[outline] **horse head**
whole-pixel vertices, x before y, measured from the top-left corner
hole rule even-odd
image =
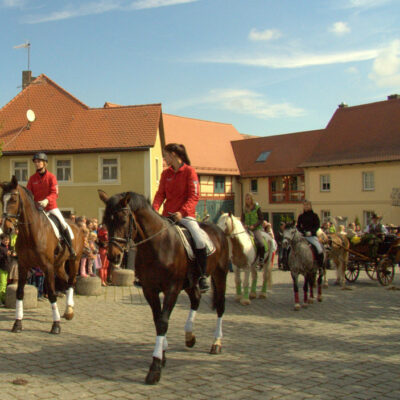
[[[286,224],[283,233],[283,237],[282,244],[283,248],[288,248],[292,242],[296,235],[298,231],[297,230],[296,225],[294,221],[291,222],[287,223]]]
[[[19,187],[17,178],[13,176],[10,182],[0,183],[2,190],[1,200],[3,205],[2,222],[2,230],[6,233],[10,233],[14,227],[18,224],[18,220],[21,214],[21,203],[20,194],[18,188]]]
[[[238,228],[238,222],[241,222],[230,212],[228,213],[222,213],[217,222],[217,224],[223,231],[227,236],[232,235]]]
[[[131,243],[135,238],[137,234],[137,225],[135,217],[129,205],[131,198],[131,193],[123,193],[109,197],[103,190],[98,190],[99,198],[105,203],[106,207],[103,219],[103,222],[107,227],[109,239],[107,256],[110,262],[119,266],[123,258],[123,254],[128,251]]]

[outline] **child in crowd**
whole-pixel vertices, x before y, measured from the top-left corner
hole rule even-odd
[[[107,279],[108,275],[109,261],[107,258],[108,235],[107,229],[103,226],[101,225],[98,229],[98,235],[99,253],[101,264],[101,268],[99,272],[101,280],[102,286],[107,286]]]
[[[38,292],[38,297],[39,299],[43,297],[44,293],[44,274],[40,268],[38,267],[33,267],[31,270],[31,275],[29,279],[29,283],[37,288]]]
[[[5,301],[7,285],[7,281],[11,260],[11,252],[8,248],[10,240],[8,235],[3,232],[0,236],[0,304],[3,304]]]

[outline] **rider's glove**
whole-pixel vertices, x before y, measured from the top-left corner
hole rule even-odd
[[[45,200],[38,201],[38,203],[41,207],[46,208],[49,202],[49,200],[47,199],[43,199]]]
[[[308,237],[312,236],[311,232],[309,231],[307,231],[305,235]]]

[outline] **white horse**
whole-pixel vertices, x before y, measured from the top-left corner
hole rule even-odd
[[[224,232],[228,239],[229,244],[230,258],[234,268],[236,289],[236,298],[243,305],[249,305],[252,299],[257,298],[257,250],[253,239],[243,226],[241,220],[229,213],[223,213],[219,218],[217,224]],[[272,257],[274,249],[274,239],[265,232],[263,236],[267,246],[267,250],[264,257],[263,270],[263,282],[261,290],[258,296],[260,298],[266,298],[267,288],[271,288],[272,284]],[[252,275],[252,282],[250,292],[249,289],[249,280],[250,270]],[[241,281],[241,269],[244,273],[243,291]]]

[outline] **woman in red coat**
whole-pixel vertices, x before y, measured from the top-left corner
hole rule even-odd
[[[153,202],[153,207],[157,212],[163,203],[164,204],[162,216],[171,216],[190,231],[195,244],[195,251],[197,263],[200,271],[199,286],[200,290],[204,292],[209,289],[205,274],[206,274],[207,261],[206,246],[203,234],[195,218],[195,210],[199,197],[199,182],[197,174],[194,168],[190,166],[190,161],[185,148],[182,144],[171,143],[165,146],[163,156],[165,161],[169,168],[165,169],[161,176],[159,187]]]

